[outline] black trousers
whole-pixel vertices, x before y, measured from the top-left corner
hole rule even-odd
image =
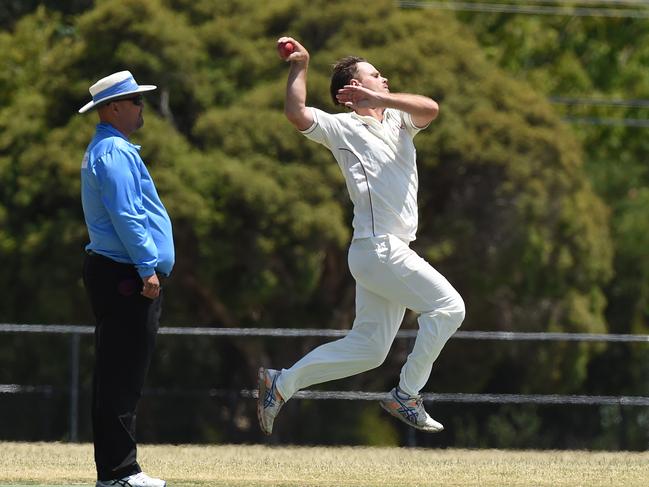
[[[152,300],[141,295],[142,281],[133,265],[118,263],[108,258],[95,254],[86,255],[83,268],[83,279],[96,320],[95,337],[95,361],[92,402],[92,418],[95,461],[99,480],[117,479],[142,471],[137,462],[136,427],[136,407],[140,398],[155,346],[155,339],[159,325],[162,297]]]

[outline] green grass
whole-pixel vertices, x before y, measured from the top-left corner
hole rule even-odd
[[[366,487],[478,486],[483,487],[568,487],[649,487],[649,452],[636,453],[626,452],[462,450],[350,447],[272,447],[257,445],[196,446],[192,445],[140,445],[139,459],[146,473],[167,479],[169,487],[264,487],[343,486]],[[0,486],[49,486],[94,485],[94,468],[91,444],[33,443],[0,443]]]

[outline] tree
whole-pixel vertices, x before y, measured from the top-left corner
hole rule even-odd
[[[329,153],[296,133],[282,115],[286,68],[275,54],[275,39],[286,32],[302,40],[312,53],[308,103],[330,111],[328,83],[331,62],[351,52],[368,58],[388,76],[393,89],[430,95],[441,103],[441,118],[416,138],[420,168],[420,233],[414,246],[453,282],[469,304],[465,329],[605,331],[603,290],[610,275],[612,256],[607,209],[585,178],[580,146],[542,95],[491,65],[467,28],[445,13],[402,11],[389,0],[344,4],[316,1],[300,11],[301,1],[282,0],[260,10],[255,2],[189,2],[182,0],[118,0],[101,3],[75,18],[63,36],[57,27],[69,20],[41,9],[17,22],[14,32],[1,34],[2,61],[21,76],[1,75],[0,218],[4,218],[0,259],[6,283],[15,283],[3,297],[3,320],[87,322],[89,316],[78,277],[78,263],[86,237],[78,202],[78,164],[92,132],[93,116],[79,117],[75,110],[87,100],[87,87],[99,77],[128,67],[139,81],[160,86],[148,99],[145,127],[135,135],[174,224],[178,261],[166,293],[165,323],[274,327],[349,327],[353,318],[353,283],[345,265],[351,211],[342,178]],[[433,379],[435,391],[466,391],[551,392],[572,391],[583,386],[593,347],[514,347],[506,352],[452,345],[455,352],[442,354]],[[172,386],[187,381],[183,368],[202,371],[189,379],[193,387],[241,389],[252,382],[259,362],[288,365],[315,342],[290,348],[275,341],[232,340],[213,343],[182,340],[164,343],[151,383]],[[287,415],[301,407],[302,415],[279,431],[285,441],[370,442],[357,419],[367,416],[371,424],[391,424],[367,406],[348,411],[351,420],[323,431],[300,427],[302,421],[314,424],[324,405],[308,404],[287,407]],[[345,387],[385,390],[394,381],[405,349],[401,342],[383,369],[347,380]],[[201,441],[224,436],[200,426],[209,413],[202,407],[188,428]],[[252,415],[251,403],[224,405],[224,416]],[[256,439],[249,423],[227,435],[228,441]],[[563,426],[540,421],[538,428],[558,437]],[[40,274],[41,264],[54,254],[56,272]],[[27,295],[33,304],[28,310],[19,305]],[[329,403],[327,415],[344,408]]]
[[[469,25],[493,60],[514,76],[526,80],[538,91],[566,103],[560,110],[568,120],[573,120],[572,129],[584,147],[585,170],[596,192],[611,209],[611,235],[615,253],[612,278],[604,289],[606,320],[612,332],[646,334],[649,330],[649,305],[647,299],[647,283],[649,279],[649,259],[645,236],[649,231],[649,208],[644,204],[649,180],[645,154],[649,148],[644,127],[633,122],[647,119],[646,105],[633,101],[646,99],[649,92],[649,76],[645,67],[649,55],[647,19],[590,17],[460,14],[461,18]],[[646,367],[648,352],[643,348],[612,345],[599,353],[589,366],[590,382],[594,394],[617,391],[621,394],[646,395],[649,391],[649,371]],[[624,420],[619,410],[616,417],[625,429],[623,437],[636,439],[626,443],[621,439],[620,448],[646,444],[646,437],[640,439],[634,434],[636,422]],[[641,417],[642,412],[632,411],[631,416]],[[595,103],[579,101],[586,99]]]

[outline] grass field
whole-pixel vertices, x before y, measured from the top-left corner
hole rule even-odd
[[[565,451],[437,450],[396,448],[326,447],[272,447],[257,445],[227,446],[161,445],[141,445],[139,449],[140,462],[147,473],[167,479],[169,487],[264,487],[331,486],[386,487],[455,486],[506,487],[521,486],[576,487],[649,487],[649,453]],[[0,486],[47,486],[94,485],[94,468],[91,444],[33,443],[0,443]]]

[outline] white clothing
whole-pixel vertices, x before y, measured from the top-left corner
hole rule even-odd
[[[409,395],[417,395],[428,380],[434,362],[446,342],[462,323],[465,313],[464,302],[458,293],[444,277],[409,247],[409,242],[414,240],[417,227],[417,183],[416,153],[412,139],[418,131],[407,112],[385,109],[383,123],[352,113],[331,115],[313,108],[314,125],[302,132],[305,136],[328,147],[334,155],[344,175],[354,207],[354,237],[349,250],[348,261],[350,270],[356,281],[356,318],[347,337],[317,347],[288,369],[283,369],[276,383],[277,389],[286,401],[297,391],[314,384],[346,377],[377,367],[384,361],[403,319],[406,307],[418,313],[419,328],[413,349],[401,370],[399,388]]]
[[[353,226],[353,238],[363,238],[391,234],[408,241],[415,239],[417,229],[418,213],[417,201],[418,179],[416,163],[416,152],[413,139],[420,129],[414,125],[409,114],[393,109],[385,109],[382,123],[372,117],[360,116],[355,113],[330,114],[311,107],[314,121],[313,125],[302,132],[307,138],[322,144],[330,150],[341,168],[354,209]]]
[[[324,344],[310,352],[289,369],[284,369],[277,382],[277,389],[286,401],[297,391],[311,385],[350,376],[379,366],[385,359],[402,321],[406,307],[420,314],[418,319],[419,329],[414,347],[401,371],[399,388],[408,394],[415,395],[424,387],[430,375],[433,363],[446,342],[463,321],[465,312],[464,302],[458,293],[445,278],[397,237],[390,236],[355,239],[351,244],[348,258],[350,270],[356,281],[356,317],[350,333],[344,338]]]

